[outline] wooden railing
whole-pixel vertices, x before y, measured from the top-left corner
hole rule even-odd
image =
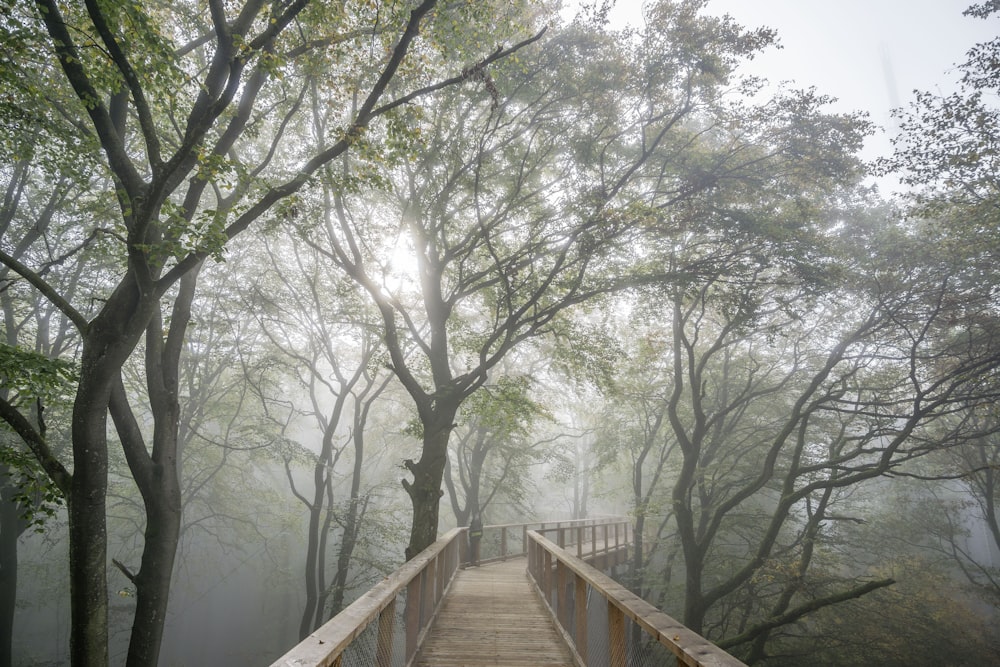
[[[394,658],[394,653],[402,653],[401,664],[410,664],[445,595],[464,556],[465,529],[457,527],[377,584],[357,600],[275,662],[271,667],[338,667],[343,664],[360,664],[387,667],[401,662]]]
[[[320,667],[348,665],[375,665],[379,667],[411,664],[460,566],[467,563],[469,550],[467,527],[453,529],[417,556],[386,577],[340,613],[272,664],[272,667]],[[553,521],[484,526],[480,563],[503,560],[526,555],[532,534],[550,535],[560,544],[573,549],[584,559],[626,553],[630,536],[630,522],[617,518],[567,521]]]
[[[529,575],[580,665],[600,667],[624,667],[628,664],[665,664],[669,654],[675,656],[678,663],[692,667],[736,667],[744,664],[724,651],[635,595],[612,579],[537,532],[529,532],[528,557]]]
[[[575,553],[576,557],[591,563],[602,555],[619,554],[623,560],[631,546],[632,532],[632,524],[629,519],[617,518],[590,520],[586,523],[572,522],[537,529],[534,532],[557,544],[560,548]]]
[[[578,545],[578,556],[585,557],[583,547],[590,539],[592,551],[600,551],[597,546],[611,544],[610,549],[623,548],[628,544],[631,523],[619,517],[600,517],[602,518],[489,525],[483,527],[483,536],[480,542],[479,564],[488,563],[528,555],[528,532],[535,531],[550,537],[562,546]]]

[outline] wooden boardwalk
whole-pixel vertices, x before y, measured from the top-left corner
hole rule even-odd
[[[414,663],[420,667],[469,667],[488,666],[511,667],[572,667],[573,663],[568,649],[554,626],[550,617],[527,578],[525,558],[516,558],[506,562],[489,564],[460,571]]]

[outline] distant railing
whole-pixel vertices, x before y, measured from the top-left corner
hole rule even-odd
[[[618,548],[626,546],[629,540],[631,523],[619,517],[602,517],[589,519],[570,520],[488,525],[483,527],[483,535],[480,542],[479,564],[483,564],[527,555],[528,541],[528,531],[535,531],[551,538],[563,547],[576,545],[578,549],[577,553],[578,557],[585,557],[584,545],[591,541],[591,552]]]
[[[635,595],[613,580],[544,536],[540,532],[529,532],[528,567],[529,575],[580,665],[600,667],[624,667],[628,665],[665,665],[674,657],[678,663],[692,667],[737,667],[744,664],[724,651]]]

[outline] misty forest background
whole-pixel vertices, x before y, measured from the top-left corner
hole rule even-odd
[[[600,2],[570,13],[553,3],[521,1],[99,0],[1,0],[0,37],[0,418],[0,665],[265,665],[447,529],[481,515],[486,524],[623,514],[634,520],[638,550],[621,577],[634,591],[747,662],[770,665],[1000,665],[1000,408],[1000,41],[970,46],[953,94],[916,93],[898,113],[894,154],[863,164],[857,153],[874,128],[864,114],[833,114],[822,92],[743,77],[739,65],[776,42],[774,31],[712,16],[703,0],[648,1],[642,28],[612,29]],[[969,8],[970,20],[997,22],[996,0]]]

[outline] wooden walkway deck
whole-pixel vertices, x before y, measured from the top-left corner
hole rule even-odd
[[[424,643],[415,663],[418,667],[474,667],[483,666],[506,667],[572,667],[573,663],[568,649],[553,624],[551,618],[526,577],[526,559],[518,558],[505,562],[493,563],[460,571]]]

